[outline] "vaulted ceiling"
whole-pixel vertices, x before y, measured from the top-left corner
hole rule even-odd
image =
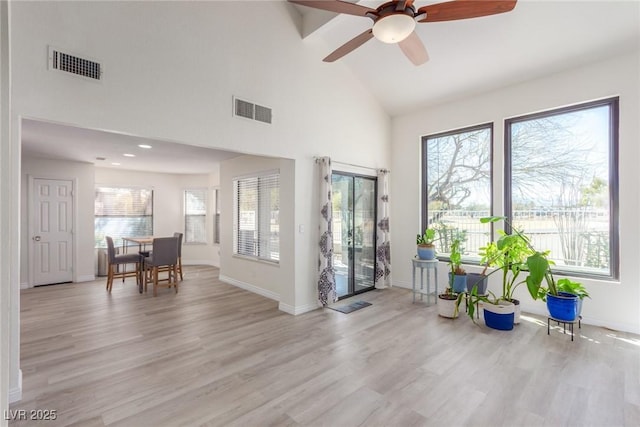
[[[400,115],[418,108],[484,92],[635,50],[640,49],[640,5],[639,1],[520,0],[513,11],[491,16],[447,22],[418,23],[415,30],[427,49],[431,60],[420,66],[414,66],[403,54],[397,45],[389,45],[373,39],[337,61],[349,67],[371,91],[390,115]],[[365,17],[332,13],[295,5],[303,17],[303,37],[311,43],[320,41],[326,44],[326,55],[371,26],[372,20]],[[385,1],[367,1],[355,2],[374,9]],[[415,8],[439,2],[415,0]]]

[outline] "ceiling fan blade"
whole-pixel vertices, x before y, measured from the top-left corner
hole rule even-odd
[[[416,15],[426,12],[427,16],[417,22],[432,22],[447,21],[479,17],[503,13],[513,10],[518,0],[456,0],[447,2],[424,6],[418,9]]]
[[[289,0],[289,2],[318,9],[326,10],[331,12],[349,14],[359,16],[367,16],[367,13],[378,13],[375,9],[370,8],[356,4],[338,0]]]
[[[417,66],[421,65],[425,63],[429,60],[428,54],[424,45],[414,30],[406,39],[405,39],[398,43],[399,46],[402,51],[413,64]]]
[[[372,29],[369,29],[364,32],[349,41],[337,49],[328,56],[322,60],[325,62],[333,62],[354,50],[362,45],[373,37]]]

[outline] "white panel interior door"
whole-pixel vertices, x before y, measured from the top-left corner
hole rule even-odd
[[[33,249],[32,254],[33,286],[67,282],[72,281],[73,253],[72,247],[73,207],[73,182],[68,180],[37,179],[33,180],[33,197],[32,204],[34,223],[32,238]]]

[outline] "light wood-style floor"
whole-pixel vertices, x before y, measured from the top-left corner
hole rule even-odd
[[[155,299],[151,293],[139,295],[133,280],[114,282],[112,295],[106,294],[105,280],[24,290],[21,297],[21,365],[23,372],[23,400],[10,409],[56,409],[57,420],[49,422],[10,422],[10,425],[141,426],[287,426],[310,425],[341,426],[452,426],[457,425],[502,426],[623,426],[640,426],[640,337],[585,325],[574,342],[556,328],[547,336],[546,319],[526,315],[513,332],[501,332],[474,325],[467,317],[453,321],[438,317],[435,307],[411,302],[411,291],[397,288],[369,292],[355,298],[374,304],[349,315],[323,308],[297,317],[278,311],[276,302],[218,281],[218,269],[207,267],[185,267],[185,278],[177,295],[164,288]]]

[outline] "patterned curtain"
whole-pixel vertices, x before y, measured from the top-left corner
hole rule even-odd
[[[378,171],[377,190],[377,220],[376,262],[375,283],[375,288],[382,289],[391,287],[390,275],[391,271],[390,237],[389,228],[389,171],[383,169]]]
[[[333,265],[333,243],[332,220],[332,174],[331,159],[328,157],[321,157],[315,162],[319,165],[320,181],[320,205],[319,246],[318,269],[319,274],[318,281],[318,301],[321,306],[325,306],[338,301],[335,278],[335,271]]]

